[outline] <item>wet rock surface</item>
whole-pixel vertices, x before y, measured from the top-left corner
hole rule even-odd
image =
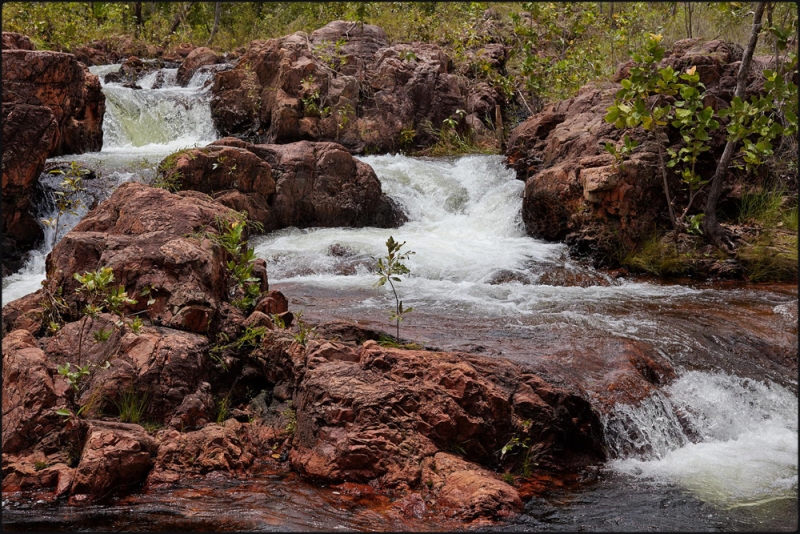
[[[39,491],[78,504],[117,495],[180,485],[190,479],[217,482],[246,480],[260,472],[295,473],[316,484],[333,484],[371,502],[386,502],[398,517],[420,519],[434,513],[460,522],[507,519],[522,509],[519,490],[507,482],[526,467],[554,477],[602,462],[606,455],[601,420],[616,403],[635,405],[674,379],[674,370],[649,345],[613,336],[570,342],[563,330],[545,343],[528,341],[526,364],[495,356],[493,348],[480,347],[487,355],[450,351],[393,348],[379,345],[380,329],[343,322],[320,324],[316,330],[279,327],[277,317],[291,317],[289,301],[280,291],[268,291],[264,267],[260,296],[247,311],[232,307],[225,252],[207,235],[219,231],[215,219],[229,215],[229,209],[202,192],[190,191],[174,194],[138,183],[127,183],[94,210],[62,240],[50,256],[51,274],[42,290],[4,308],[3,485],[8,492]],[[117,325],[118,315],[107,313],[86,316],[72,275],[99,266],[113,267],[116,281],[132,295],[151,285],[150,295],[124,310],[127,324]],[[58,331],[47,334],[47,291],[54,295],[59,286],[66,304]],[[139,424],[121,422],[124,403],[142,403]],[[67,364],[87,366],[90,373],[71,382],[58,371]],[[781,370],[789,339],[764,358]],[[212,147],[234,159],[245,147]],[[131,313],[138,313],[144,324],[134,332]],[[270,174],[279,166],[268,163]]]
[[[176,194],[134,182],[121,185],[109,199],[89,214],[58,243],[48,258],[48,271],[55,273],[48,281],[47,290],[53,292],[60,288],[70,310],[70,317],[79,317],[83,303],[75,289],[79,286],[71,274],[94,271],[98,265],[113,268],[115,275],[115,284],[123,286],[130,295],[140,295],[147,287],[154,302],[148,307],[144,298],[131,311],[147,310],[147,315],[155,324],[192,332],[205,332],[218,328],[221,317],[219,313],[223,302],[228,302],[231,279],[224,265],[228,258],[223,248],[206,237],[205,232],[218,233],[217,220],[231,217],[229,209],[194,191]]]
[[[49,257],[50,275],[43,289],[4,311],[4,485],[13,490],[42,488],[80,503],[138,490],[143,485],[173,484],[187,475],[243,477],[255,460],[284,463],[311,480],[330,483],[363,482],[405,498],[413,516],[423,478],[423,460],[457,446],[465,462],[427,497],[457,518],[498,517],[519,509],[519,495],[486,467],[499,467],[495,452],[515,436],[536,442],[542,465],[578,466],[604,458],[597,417],[588,403],[565,389],[550,385],[509,362],[461,354],[385,348],[372,341],[377,332],[339,325],[320,330],[338,339],[300,337],[275,326],[273,318],[290,314],[286,297],[264,285],[251,314],[231,307],[224,251],[203,232],[215,232],[214,219],[228,215],[228,209],[197,191],[174,194],[137,183],[127,183],[96,208],[60,242]],[[109,313],[81,314],[84,304],[72,275],[94,269],[98,265],[112,267],[118,286],[136,296],[147,286],[150,298],[120,311],[145,320],[134,330],[129,317]],[[47,336],[47,307],[59,291],[63,289],[59,329]],[[165,428],[155,435],[130,419]],[[45,472],[30,467],[30,461],[48,466]],[[67,376],[61,369],[88,371]]]

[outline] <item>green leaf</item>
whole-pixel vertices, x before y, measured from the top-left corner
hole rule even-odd
[[[62,416],[69,417],[73,416],[70,410],[63,408],[55,411],[56,414]]]
[[[613,123],[617,121],[617,119],[620,115],[620,109],[616,106],[612,105],[607,109],[607,113],[604,120],[609,123]]]

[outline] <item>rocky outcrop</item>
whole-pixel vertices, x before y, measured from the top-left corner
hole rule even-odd
[[[55,52],[18,49],[3,49],[3,102],[18,105],[44,106],[52,111],[58,126],[58,139],[54,148],[48,153],[49,157],[66,154],[100,150],[102,146],[102,125],[105,103],[98,78],[71,54]]]
[[[427,146],[436,142],[445,119],[457,120],[460,133],[467,134],[468,124],[474,124],[477,130],[495,120],[495,106],[502,103],[502,95],[487,86],[473,83],[464,76],[454,72],[451,60],[438,45],[415,43],[390,46],[384,31],[377,26],[343,21],[335,21],[309,34],[300,32],[278,39],[252,42],[233,70],[217,74],[212,89],[212,116],[219,133],[258,143],[287,143],[301,140],[338,142],[354,153],[382,153]],[[492,68],[504,69],[505,54],[488,53],[494,62]],[[464,117],[459,117],[458,110],[464,110]]]
[[[621,166],[603,149],[606,142],[620,148],[623,132],[603,120],[620,84],[586,85],[575,97],[549,105],[541,112],[529,118],[512,132],[506,153],[507,163],[515,169],[518,178],[526,182],[523,204],[523,219],[529,235],[549,240],[566,241],[574,253],[591,256],[598,265],[613,263],[612,256],[619,247],[631,248],[651,236],[655,227],[668,228],[667,209],[659,160],[659,144],[639,130],[628,133],[641,144]],[[720,41],[685,40],[675,43],[671,53],[663,59],[661,66],[669,65],[679,72],[694,65],[708,92],[705,103],[717,109],[725,107],[732,97],[742,49]],[[696,169],[705,175],[713,174],[716,160],[724,147],[725,137],[718,134],[710,142],[712,150],[703,155]],[[685,204],[688,191],[677,175],[668,169],[669,188],[678,205]],[[632,63],[620,65],[615,81],[625,78]],[[673,149],[679,148],[680,136],[671,136],[669,143]],[[703,206],[701,197],[695,200],[695,206]],[[752,82],[748,94],[758,89]]]
[[[581,455],[603,458],[598,421],[584,401],[533,377],[527,381],[518,367],[507,361],[476,361],[465,355],[384,348],[369,340],[359,347],[323,341],[293,355],[295,384],[293,397],[298,426],[289,456],[294,468],[312,478],[328,481],[367,481],[377,479],[382,485],[393,486],[403,483],[413,487],[422,483],[422,459],[457,446],[468,460],[492,465],[496,460],[495,453],[515,436],[541,445],[541,462],[554,461],[554,447],[559,449],[560,463]],[[522,425],[527,418],[534,422],[531,426]]]
[[[213,195],[219,202],[235,210],[247,212],[249,218],[262,224],[267,232],[291,226],[302,227],[360,227],[364,226],[395,227],[406,220],[399,207],[381,191],[381,184],[370,166],[353,158],[340,144],[301,142],[282,145],[253,145],[234,138],[227,138],[215,142],[203,149],[193,149],[170,156],[160,164],[161,179],[166,182],[180,182],[182,188]]]
[[[241,442],[233,428],[237,428],[234,420],[231,425],[220,426],[212,423],[197,431],[182,433],[176,430],[159,431],[158,438],[160,445],[154,468],[148,478],[148,485],[177,482],[189,475],[202,475],[212,472],[218,472],[236,475],[244,475],[247,468],[252,464],[254,457]]]
[[[102,40],[95,40],[85,45],[76,47],[71,50],[78,60],[88,66],[119,63],[125,59],[132,56],[140,58],[156,58],[165,54],[164,48],[137,40],[129,35],[123,35],[109,37]],[[179,57],[164,57],[165,60],[179,60],[183,59]]]
[[[52,111],[48,107],[23,104],[2,103],[3,130],[2,181],[3,276],[22,268],[22,252],[32,248],[43,239],[44,234],[31,209],[37,200],[36,184],[49,153],[53,150],[58,140],[58,124]]]
[[[424,483],[427,492],[435,495],[440,505],[449,509],[447,514],[470,520],[479,517],[505,517],[522,510],[522,502],[518,493],[513,487],[498,479],[497,474],[449,453],[441,452],[424,460],[422,468]]]
[[[249,316],[232,305],[226,252],[211,237],[230,210],[201,192],[186,191],[176,194],[134,182],[124,184],[62,239],[48,258],[48,277],[43,289],[4,311],[3,486],[10,491],[48,488],[78,504],[148,485],[171,484],[192,476],[246,477],[253,465],[281,465],[322,483],[359,482],[397,497],[402,514],[418,515],[428,504],[449,516],[464,519],[504,517],[521,509],[520,495],[493,470],[517,470],[526,462],[535,462],[538,469],[574,469],[605,458],[598,403],[620,401],[616,384],[633,391],[627,381],[658,382],[658,366],[643,354],[603,346],[604,352],[621,352],[612,371],[602,368],[603,356],[587,362],[585,383],[567,379],[569,368],[558,374],[563,354],[538,363],[555,381],[506,360],[466,354],[382,347],[372,339],[380,334],[351,325],[331,325],[304,339],[273,324],[273,314],[289,314],[287,298],[275,291],[261,294]],[[85,302],[72,275],[111,266],[116,283],[140,302],[123,308],[124,324],[116,313],[82,314]],[[248,177],[253,178],[272,146],[234,147],[214,146],[231,159],[220,162],[252,161]],[[156,435],[133,423],[124,406],[141,405],[137,417],[143,425],[164,425]],[[62,376],[66,363],[89,370],[83,375]],[[351,158],[347,152],[332,144],[316,148]],[[523,442],[529,446],[523,455],[519,446],[499,455],[505,445]],[[301,180],[304,167],[287,164]],[[271,174],[279,167],[278,159],[266,164]],[[145,323],[133,328],[132,312]],[[47,321],[60,321],[53,330]]]
[[[61,428],[61,418],[54,412],[60,407],[64,407],[66,403],[62,398],[65,391],[64,385],[54,381],[55,368],[30,334],[23,330],[17,330],[3,337],[3,384],[2,399],[3,409],[2,448],[4,453],[15,453],[33,445],[42,436]]]
[[[46,291],[54,292],[60,287],[69,308],[68,319],[78,318],[85,301],[75,290],[79,284],[71,275],[95,270],[100,266],[113,268],[115,275],[115,284],[124,287],[130,295],[140,295],[146,288],[154,302],[148,306],[144,298],[130,311],[147,310],[147,316],[154,324],[191,332],[213,333],[220,327],[221,315],[235,285],[225,265],[229,256],[222,247],[206,237],[206,233],[219,233],[218,221],[231,217],[230,210],[200,193],[189,191],[176,194],[134,182],[121,185],[108,200],[91,212],[57,244],[47,261],[47,271],[54,273],[47,281]],[[261,278],[262,289],[267,290],[266,270],[255,269]]]
[[[179,67],[180,63],[167,61],[160,59],[142,59],[136,56],[130,56],[122,60],[119,69],[115,72],[111,72],[106,74],[103,79],[104,83],[119,83],[126,87],[134,89],[142,89],[138,82],[142,77],[154,71],[161,69]],[[157,88],[159,84],[164,84],[163,72],[159,74],[153,84],[153,88]]]
[[[21,267],[22,253],[32,248],[44,237],[41,228],[30,211],[37,200],[36,184],[46,158],[63,154],[101,150],[102,144],[102,125],[105,103],[98,79],[71,54],[37,50],[26,36],[4,32],[2,55],[3,143],[2,206],[3,260],[4,274]]]
[[[36,50],[36,48],[32,41],[26,36],[18,33],[10,32],[2,32],[2,49]]]

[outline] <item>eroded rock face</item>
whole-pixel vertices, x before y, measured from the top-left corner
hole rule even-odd
[[[423,472],[424,486],[432,493],[436,495],[439,504],[449,508],[449,514],[469,520],[479,517],[501,518],[522,510],[522,502],[518,493],[513,487],[500,480],[497,474],[449,453],[441,452],[423,461]]]
[[[507,163],[516,170],[518,178],[526,182],[523,204],[523,219],[529,235],[550,240],[565,240],[575,254],[590,255],[598,265],[606,265],[619,245],[631,247],[651,236],[654,226],[669,227],[663,181],[659,168],[659,144],[639,129],[628,133],[641,144],[623,165],[617,166],[603,147],[607,142],[619,148],[624,132],[603,121],[607,109],[613,102],[619,84],[587,85],[574,98],[554,103],[525,121],[512,132],[506,153]],[[708,90],[706,104],[717,110],[726,106],[733,93],[742,51],[735,46],[719,41],[686,40],[675,43],[672,52],[661,63],[661,67],[671,65],[678,73],[693,65]],[[714,173],[715,163],[725,144],[724,136],[717,135],[710,142],[712,149],[698,161],[698,171],[709,176]],[[688,190],[677,175],[668,169],[667,179],[671,195],[679,205],[686,205]],[[615,77],[616,81],[626,77],[632,62],[621,65]],[[668,142],[673,149],[679,149],[680,138]],[[700,207],[705,199],[701,196],[693,202]],[[754,82],[759,69],[754,68],[750,76]],[[751,84],[747,95],[757,90],[757,84]],[[733,186],[727,181],[727,193]],[[663,158],[668,159],[664,145]]]
[[[471,360],[460,355],[384,348],[368,340],[360,348],[329,342],[310,348],[306,355],[293,354],[294,365],[305,359],[302,374],[296,373],[294,399],[297,412],[297,431],[290,456],[293,468],[310,477],[328,481],[366,481],[375,479],[388,486],[404,483],[412,487],[421,483],[422,459],[457,445],[463,450],[466,458],[486,464],[494,461],[494,454],[514,436],[528,437],[543,448],[542,458],[551,454],[554,445],[573,452],[601,457],[603,453],[597,439],[598,423],[588,405],[559,388],[544,388],[541,381],[522,382],[520,368],[503,360],[488,373],[485,365],[479,372]],[[523,418],[535,421],[525,430],[522,425]],[[538,396],[537,391],[547,389],[546,400]],[[515,391],[526,394],[515,399]]]
[[[163,177],[167,180],[179,180],[183,188],[214,195],[219,202],[235,210],[247,212],[250,218],[263,224],[265,232],[291,226],[354,227],[368,226],[395,227],[406,220],[394,202],[381,191],[381,184],[370,166],[353,158],[342,146],[334,143],[297,142],[284,145],[255,145],[233,138],[226,138],[216,141],[204,149],[195,149],[171,156],[161,164]]]
[[[49,157],[65,154],[98,151],[102,148],[102,121],[105,108],[105,101],[98,78],[71,54],[55,52],[18,49],[3,49],[3,102],[47,107],[52,111],[59,128],[58,142],[49,153]]]
[[[10,32],[2,32],[2,49],[36,50],[36,48],[32,41],[26,36],[18,33]]]
[[[158,445],[153,437],[148,435],[141,426],[116,422],[92,421],[89,425],[86,441],[81,455],[80,462],[75,471],[70,491],[73,499],[80,500],[104,498],[116,491],[133,490],[144,481],[151,468]]]
[[[48,154],[55,148],[58,140],[58,125],[54,114],[48,107],[35,105],[4,103],[2,107],[3,130],[2,183],[2,207],[3,261],[4,275],[17,270],[22,266],[22,253],[33,248],[44,236],[41,226],[30,210],[38,199],[36,188],[38,177],[42,171]]]
[[[354,153],[383,153],[433,144],[436,140],[430,129],[440,130],[445,119],[457,118],[456,111],[463,108],[466,115],[459,125],[460,132],[465,133],[467,124],[474,123],[476,132],[494,119],[495,105],[502,103],[502,96],[488,87],[470,83],[465,77],[452,72],[452,61],[438,46],[418,43],[389,46],[385,32],[377,26],[343,21],[334,21],[308,35],[301,32],[278,39],[253,42],[233,70],[217,74],[213,86],[212,113],[218,132],[251,141],[282,144],[301,140],[338,142]],[[505,54],[488,53],[497,68],[503,69]]]
[[[177,76],[177,82],[184,87],[188,85],[192,77],[201,67],[219,64],[224,62],[224,58],[209,48],[205,47],[198,47],[191,51],[186,57],[178,69]]]
[[[241,442],[237,434],[231,427],[209,424],[199,430],[183,433],[173,430],[165,430],[158,434],[160,445],[154,468],[148,479],[148,484],[173,483],[190,474],[199,475],[208,473],[213,471],[232,474],[243,474],[245,469],[253,462],[254,458]]]
[[[74,48],[72,52],[81,62],[88,66],[118,63],[132,56],[139,58],[153,58],[160,57],[165,54],[164,48],[153,44],[148,44],[129,35],[110,36],[101,40],[95,40],[82,46]],[[181,61],[182,57],[164,57],[165,61],[175,59]]]
[[[21,267],[21,253],[31,249],[44,237],[41,228],[30,211],[37,200],[36,184],[46,158],[66,154],[100,150],[102,146],[102,123],[106,104],[97,78],[71,54],[46,51],[37,51],[28,38],[22,35],[3,32],[2,56],[3,144],[2,201],[3,267],[6,274]]]
[[[15,453],[35,445],[39,438],[48,433],[57,431],[63,424],[62,418],[54,412],[58,409],[66,405],[64,384],[53,380],[55,369],[29,332],[22,330],[17,330],[3,337],[3,388],[2,397],[3,413],[2,448],[4,453]]]

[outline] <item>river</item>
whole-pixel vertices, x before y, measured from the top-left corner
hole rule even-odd
[[[741,283],[664,283],[643,278],[611,276],[570,259],[564,246],[526,237],[520,218],[522,184],[496,155],[432,159],[387,155],[359,158],[373,167],[386,193],[401,205],[410,220],[398,229],[290,228],[251,240],[258,256],[267,260],[271,288],[281,290],[308,323],[341,319],[393,332],[389,314],[394,302],[388,287],[373,288],[375,258],[386,254],[385,241],[391,235],[413,253],[407,263],[411,273],[396,285],[405,306],[415,308],[401,325],[401,337],[433,348],[474,352],[539,365],[553,353],[564,359],[618,338],[643,344],[675,367],[678,378],[638,405],[617,405],[604,416],[606,438],[612,459],[592,470],[578,483],[538,493],[526,503],[525,513],[488,530],[795,530],[797,526],[798,409],[796,371],[797,329],[797,286],[784,285],[753,286]],[[439,530],[459,528],[440,519],[404,520],[383,504],[348,498],[336,489],[313,486],[288,473],[282,476],[263,474],[246,481],[205,481],[118,499],[104,505],[74,506],[35,497],[3,497],[3,527],[9,530]],[[175,69],[165,70],[165,86],[153,90],[154,74],[139,81],[141,91],[107,83],[103,151],[55,160],[77,160],[103,175],[95,197],[108,196],[115,186],[129,180],[149,181],[159,160],[181,148],[204,145],[216,138],[208,106],[207,75],[197,75],[186,89],[174,85]],[[44,277],[44,259],[51,248],[44,244],[21,271],[3,280],[3,303],[35,291]],[[101,76],[119,66],[92,67]],[[555,376],[564,371],[555,363],[549,369]],[[76,224],[85,209],[67,225]]]

